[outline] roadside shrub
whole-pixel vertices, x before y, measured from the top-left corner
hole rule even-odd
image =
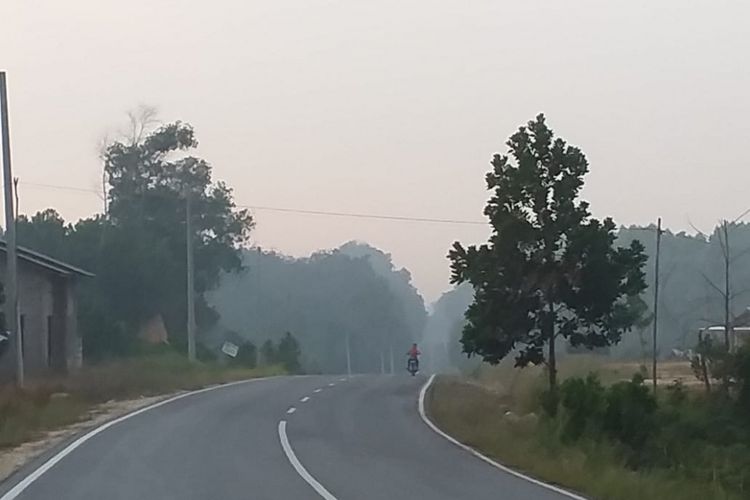
[[[737,387],[737,402],[739,409],[743,412],[746,417],[750,417],[750,347],[745,347],[738,351],[735,357],[735,375]]]
[[[687,390],[684,384],[681,380],[677,380],[672,384],[667,387],[667,401],[670,405],[678,407],[681,406],[686,402],[688,397]]]
[[[255,368],[257,363],[257,347],[250,341],[244,341],[238,347],[238,352],[236,357],[231,360],[230,364],[236,366],[240,366],[248,368]]]
[[[605,406],[606,391],[596,374],[590,373],[585,379],[580,377],[570,378],[564,381],[560,388],[561,402],[564,409],[563,440],[579,440],[586,431],[595,431],[599,429]]]
[[[637,373],[630,382],[618,382],[609,388],[606,395],[606,405],[603,421],[603,429],[608,435],[624,444],[637,453],[642,451],[647,441],[657,430],[656,421],[657,401],[643,382],[643,377]]]

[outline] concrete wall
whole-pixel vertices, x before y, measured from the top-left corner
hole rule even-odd
[[[44,376],[54,373],[62,373],[81,366],[81,340],[77,333],[76,307],[73,280],[19,259],[19,306],[23,327],[24,366],[26,375],[30,377]],[[15,370],[14,345],[5,347],[0,355],[0,378],[5,379],[12,378]],[[5,272],[5,261],[0,261],[0,275],[4,282]]]

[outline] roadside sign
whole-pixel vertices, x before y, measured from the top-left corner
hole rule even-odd
[[[224,342],[223,346],[222,347],[222,352],[229,356],[233,358],[237,356],[239,350],[238,346],[230,342]]]

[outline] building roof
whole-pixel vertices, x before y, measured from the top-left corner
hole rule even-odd
[[[18,259],[46,269],[60,275],[67,276],[77,275],[78,276],[93,277],[94,274],[79,268],[63,262],[46,255],[21,246],[17,246],[17,253]],[[7,244],[5,240],[0,239],[0,252],[7,253]]]

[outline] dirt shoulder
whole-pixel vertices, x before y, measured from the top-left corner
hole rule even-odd
[[[118,401],[111,401],[94,406],[79,422],[45,433],[40,437],[31,441],[0,451],[0,481],[3,481],[20,468],[46,451],[51,449],[74,436],[94,428],[118,417],[168,398],[178,393]]]

